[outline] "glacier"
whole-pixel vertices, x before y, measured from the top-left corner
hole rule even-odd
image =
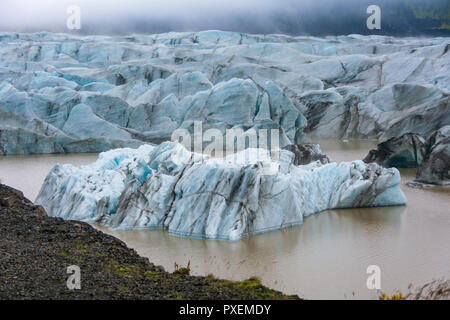
[[[77,167],[67,164],[54,166],[47,176],[36,200],[36,204],[41,204],[50,216],[84,221],[104,225],[114,229],[145,229],[162,228],[175,235],[192,237],[235,241],[251,235],[301,224],[305,217],[328,209],[341,208],[400,205],[407,203],[400,186],[400,174],[396,168],[386,169],[375,163],[367,164],[359,160],[351,162],[328,163],[328,159],[316,160],[304,165],[294,165],[295,154],[288,150],[279,150],[280,155],[277,161],[270,154],[261,149],[248,149],[219,158],[191,152],[178,142],[164,142],[157,146],[145,144],[135,148],[116,149],[101,153],[97,161],[87,166]],[[276,169],[269,174],[263,169],[270,166]]]
[[[450,43],[448,38],[398,38],[383,36],[363,36],[357,35],[320,37],[276,35],[257,35],[210,30],[199,32],[175,32],[151,35],[109,36],[83,36],[43,32],[37,33],[0,33],[0,154],[99,152],[117,148],[135,147],[150,143],[157,144],[169,140],[173,131],[179,128],[192,130],[193,121],[202,121],[204,130],[215,128],[222,131],[236,127],[246,130],[253,128],[280,128],[284,146],[316,139],[387,139],[411,132],[427,137],[433,132],[450,124]]]

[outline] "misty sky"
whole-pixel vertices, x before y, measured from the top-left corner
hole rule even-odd
[[[69,5],[77,5],[81,8],[82,18],[82,28],[78,33],[124,34],[137,33],[153,33],[173,31],[194,31],[210,29],[216,29],[256,33],[333,33],[341,31],[345,33],[357,33],[364,29],[367,16],[365,10],[369,4],[390,5],[401,2],[405,0],[238,0],[97,0],[0,0],[0,31],[31,32],[41,31],[70,32],[66,27],[67,14],[66,10]],[[422,2],[427,0],[406,0]]]
[[[82,24],[88,28],[99,28],[105,31],[119,29],[131,29],[138,28],[137,24],[146,24],[176,25],[185,29],[196,29],[202,26],[226,25],[227,20],[232,20],[243,13],[249,14],[253,17],[262,19],[274,12],[288,13],[292,2],[287,0],[282,6],[280,0],[228,0],[224,1],[212,0],[100,0],[94,1],[90,0],[2,0],[0,6],[0,29],[5,30],[45,29],[52,30],[60,28],[64,30],[67,17],[66,9],[70,4],[78,5],[82,11]],[[257,20],[251,23],[259,23]]]

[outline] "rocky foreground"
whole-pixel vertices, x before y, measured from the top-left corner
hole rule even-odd
[[[35,205],[25,198],[21,192],[0,184],[0,299],[294,299],[298,296],[288,296],[262,286],[258,279],[254,278],[241,282],[218,280],[211,277],[194,277],[182,273],[174,274],[165,272],[163,268],[150,263],[148,259],[139,256],[134,250],[129,248],[122,242],[93,228],[89,224],[48,217],[42,207]],[[68,278],[67,267],[75,264],[81,268],[81,290],[69,290],[65,284]]]

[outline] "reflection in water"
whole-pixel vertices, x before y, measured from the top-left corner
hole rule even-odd
[[[193,274],[204,275],[211,273],[222,278],[239,280],[258,275],[264,284],[287,293],[296,293],[307,298],[375,298],[377,293],[366,288],[366,267],[373,264],[380,266],[382,290],[389,293],[398,288],[405,292],[409,283],[421,284],[442,276],[450,278],[450,215],[448,211],[450,196],[449,188],[427,189],[414,189],[406,187],[405,183],[415,177],[415,169],[402,170],[402,187],[408,200],[407,206],[374,208],[331,210],[306,218],[301,226],[271,232],[234,242],[193,239],[171,236],[164,230],[145,230],[111,231],[103,227],[96,227],[118,237],[156,264],[163,265],[168,271],[172,271],[174,262],[185,266],[190,259]],[[71,162],[79,165],[93,161],[97,155],[0,157],[0,177],[6,183],[23,190],[27,196],[36,195],[48,169],[57,162]],[[364,158],[370,148],[376,147],[376,142],[366,141],[319,141],[323,151],[329,155],[332,161],[346,161]]]
[[[118,237],[136,249],[140,254],[148,257],[154,262],[165,266],[167,270],[172,271],[174,262],[184,265],[191,259],[193,274],[204,275],[211,273],[228,279],[241,280],[255,275],[262,278],[265,284],[288,293],[296,293],[311,298],[344,298],[344,293],[354,291],[359,288],[361,292],[358,297],[367,297],[368,291],[365,287],[366,275],[364,269],[381,255],[380,251],[385,245],[383,238],[388,237],[397,243],[401,235],[396,231],[402,223],[406,207],[395,207],[392,212],[387,213],[380,208],[343,210],[331,210],[324,213],[308,217],[301,226],[259,235],[236,242],[211,241],[198,239],[192,239],[169,236],[167,232],[162,230],[116,231],[112,232],[103,227],[97,227]],[[382,254],[392,255],[392,253],[384,251]],[[391,250],[387,243],[387,251]]]
[[[93,153],[83,154],[33,155],[21,156],[0,156],[0,178],[1,182],[22,191],[27,198],[34,201],[46,176],[52,167],[57,163],[62,164],[70,163],[77,166],[85,165],[94,162],[97,158],[99,154]]]

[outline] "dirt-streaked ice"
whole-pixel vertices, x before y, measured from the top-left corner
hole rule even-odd
[[[48,174],[35,203],[43,205],[49,215],[65,218],[99,223],[114,228],[164,228],[177,235],[215,239],[235,240],[254,234],[301,224],[304,217],[328,209],[373,206],[403,205],[407,201],[399,186],[400,176],[397,168],[386,169],[376,164],[366,164],[361,161],[322,164],[319,160],[302,166],[293,165],[294,154],[284,149],[278,161],[273,161],[268,154],[256,149],[249,149],[218,159],[187,151],[182,145],[176,142],[165,142],[157,146],[143,145],[136,149],[124,148],[101,153],[98,160],[93,164],[78,168],[68,164],[55,166]],[[268,173],[263,169],[275,165],[275,171]]]
[[[192,121],[202,121],[204,130],[214,127],[222,131],[235,127],[247,130],[251,128],[280,128],[285,145],[318,138],[357,139],[365,138],[385,139],[411,132],[427,137],[433,132],[450,123],[449,91],[450,87],[450,44],[448,38],[398,38],[379,36],[297,37],[281,35],[255,35],[218,31],[203,31],[152,35],[116,36],[81,36],[47,33],[24,34],[0,33],[0,154],[19,154],[105,151],[114,148],[167,141],[176,128],[192,129]]]

